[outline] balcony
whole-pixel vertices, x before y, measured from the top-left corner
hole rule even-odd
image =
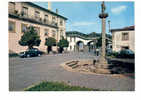
[[[26,21],[37,24],[39,24],[52,27],[57,28],[58,28],[57,22],[53,21],[50,21],[46,19],[41,19],[43,18],[39,17],[35,16],[37,17],[29,15],[23,12],[19,12],[16,10],[9,10],[9,17],[11,17]]]

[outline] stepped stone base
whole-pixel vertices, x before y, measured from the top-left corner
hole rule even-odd
[[[95,69],[95,73],[102,74],[110,74],[111,73],[109,69],[97,68]]]

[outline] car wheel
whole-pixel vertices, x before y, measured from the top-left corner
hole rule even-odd
[[[27,54],[27,58],[31,57],[29,56],[31,55]]]
[[[38,56],[41,56],[41,54],[38,54]]]

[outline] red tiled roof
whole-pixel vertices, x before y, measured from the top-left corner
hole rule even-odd
[[[116,31],[125,31],[134,30],[135,28],[135,26],[130,26],[126,27],[118,29],[111,29],[111,32]]]

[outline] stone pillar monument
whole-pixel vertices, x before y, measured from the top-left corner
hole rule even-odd
[[[106,60],[105,56],[106,52],[105,54],[106,44],[106,18],[109,16],[107,15],[109,14],[105,13],[106,6],[105,8],[104,0],[101,5],[101,9],[102,8],[100,15],[99,13],[99,17],[102,21],[102,48],[100,49],[102,49],[100,58],[96,65],[97,68],[107,68],[108,66],[107,60]]]

